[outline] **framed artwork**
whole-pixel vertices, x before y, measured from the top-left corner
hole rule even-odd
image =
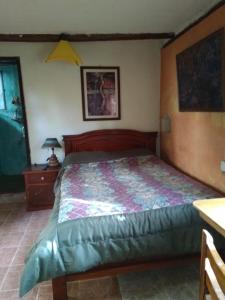
[[[96,120],[118,120],[121,118],[120,113],[120,72],[119,67],[81,67],[81,78],[82,100],[83,116],[83,120],[87,121]]]
[[[176,59],[177,65],[178,86],[179,102],[179,110],[182,112],[189,112],[193,111],[204,112],[220,112],[225,110],[224,91],[224,30],[220,29],[177,55]]]

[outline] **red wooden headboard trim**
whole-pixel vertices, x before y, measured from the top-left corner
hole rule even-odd
[[[65,155],[66,155],[72,152],[91,151],[113,151],[126,150],[134,148],[146,148],[150,150],[154,153],[156,152],[156,144],[157,132],[142,132],[134,130],[120,129],[108,129],[104,130],[97,130],[75,135],[64,135],[63,139],[65,147]]]

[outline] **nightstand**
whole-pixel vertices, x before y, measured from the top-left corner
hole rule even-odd
[[[54,198],[53,187],[60,168],[49,168],[45,169],[46,165],[35,165],[26,169],[23,173],[25,178],[26,198],[26,207],[28,211],[45,209],[52,208],[54,202]]]

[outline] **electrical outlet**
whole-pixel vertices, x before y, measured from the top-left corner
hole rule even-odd
[[[220,168],[222,172],[225,172],[225,160],[222,160],[220,164]]]

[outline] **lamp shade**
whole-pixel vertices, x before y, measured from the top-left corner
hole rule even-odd
[[[42,144],[42,148],[61,148],[61,146],[58,141],[57,138],[46,138],[46,139],[43,145]]]
[[[82,64],[82,61],[79,55],[78,54],[68,41],[64,40],[60,40],[55,49],[51,52],[49,56],[47,57],[46,62],[59,61],[65,61],[69,63],[78,65]]]

